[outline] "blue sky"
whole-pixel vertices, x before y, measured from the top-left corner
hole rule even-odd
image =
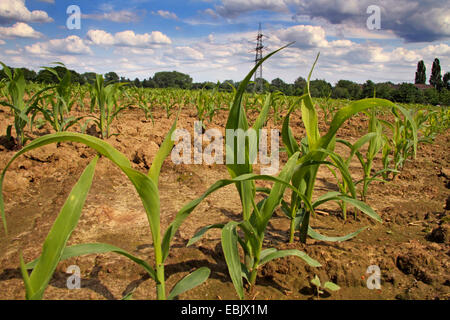
[[[102,73],[113,71],[124,77],[145,79],[159,71],[174,70],[190,74],[196,81],[241,80],[252,67],[254,56],[253,50],[259,21],[264,27],[266,54],[294,40],[294,45],[271,58],[264,66],[264,78],[270,81],[278,77],[290,83],[300,76],[306,77],[318,52],[322,53],[313,77],[334,83],[340,79],[363,82],[369,79],[376,81],[413,82],[417,61],[424,59],[429,75],[434,58],[440,58],[443,72],[450,71],[450,1],[436,0],[214,0],[161,1],[151,0],[103,1],[26,0],[1,0],[0,5],[0,60],[11,66],[25,66],[36,70],[55,61],[62,61],[70,68],[82,72],[92,71]],[[81,11],[81,30],[70,30],[65,26],[69,16],[66,12],[69,5],[78,5]],[[366,20],[372,15],[366,11],[371,4],[380,7],[380,30],[369,30]]]

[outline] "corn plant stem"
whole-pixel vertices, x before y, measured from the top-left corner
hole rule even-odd
[[[295,219],[291,219],[290,222],[290,234],[289,243],[294,243],[295,227]]]
[[[165,284],[164,263],[158,263],[156,267],[156,278],[158,283],[157,284],[157,299],[160,300],[166,300],[165,285]]]
[[[264,232],[261,237],[260,237],[258,250],[257,251],[255,254],[254,261],[251,271],[250,278],[249,280],[251,289],[254,288],[256,281],[259,266],[260,258],[260,253],[261,253],[264,236]]]
[[[163,258],[161,240],[160,233],[160,229],[158,225],[156,232],[153,236],[155,255],[155,261],[157,289],[157,300],[166,300],[165,285],[164,263]]]

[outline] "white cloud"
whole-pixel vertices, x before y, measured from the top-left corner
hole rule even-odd
[[[32,27],[25,23],[21,22],[16,22],[13,26],[9,27],[0,27],[0,37],[13,38],[19,37],[22,38],[40,38],[43,36],[42,33],[35,31]]]
[[[91,49],[86,45],[82,39],[77,36],[73,35],[63,39],[53,39],[46,42],[41,42],[33,44],[34,45],[25,46],[25,50],[29,53],[35,55],[57,55],[62,54],[71,55],[75,55],[92,54]]]
[[[189,60],[203,60],[205,57],[203,53],[193,48],[185,46],[175,47],[175,52],[180,60],[186,59]]]
[[[5,43],[6,42],[0,39],[0,45],[4,45]]]
[[[45,11],[39,10],[29,11],[25,4],[25,0],[2,0],[0,3],[0,24],[6,24],[13,23],[18,21],[25,22],[51,22],[54,20],[49,17]]]
[[[168,11],[163,10],[159,10],[156,12],[152,12],[153,15],[158,15],[166,19],[178,19],[177,15],[175,13]]]
[[[89,30],[87,34],[87,38],[95,44],[98,45],[103,45],[110,46],[115,44],[115,40],[113,35],[103,30]]]
[[[365,28],[366,22],[369,15],[365,12],[370,5],[378,5],[381,9],[381,27],[383,31],[390,31],[409,42],[429,42],[450,37],[450,8],[448,1],[436,0],[418,1],[420,0],[381,0],[377,1],[369,0],[283,0],[295,10],[297,15],[304,15],[314,18],[322,18],[335,25],[344,25],[360,29]]]
[[[82,18],[88,19],[99,20],[105,20],[120,23],[126,23],[139,21],[141,18],[139,14],[139,13],[127,10],[122,10],[120,11],[111,11],[98,14],[82,14]]]
[[[144,48],[159,44],[170,44],[172,43],[169,37],[159,31],[153,31],[149,34],[150,33],[140,34],[135,34],[134,31],[130,30],[125,31],[116,33],[113,35],[103,30],[89,30],[87,34],[88,40],[97,45],[111,46],[113,45],[118,46],[135,47],[139,47]]]
[[[277,30],[272,36],[275,39],[280,40],[280,44],[284,43],[285,44],[295,41],[294,47],[304,48],[323,47],[328,46],[328,42],[326,38],[325,30],[319,26],[299,25]]]
[[[249,0],[245,1],[239,0],[222,0],[222,4],[216,7],[216,11],[222,16],[226,18],[233,18],[244,13],[254,11],[262,10],[282,12],[289,12],[288,6],[286,4],[284,0]]]

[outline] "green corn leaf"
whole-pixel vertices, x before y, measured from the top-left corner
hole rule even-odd
[[[191,238],[186,246],[188,247],[194,244],[198,241],[199,241],[202,236],[208,231],[212,229],[221,229],[226,225],[222,224],[212,224],[214,225],[207,226],[202,228]]]
[[[63,261],[73,257],[75,257],[92,254],[97,254],[108,253],[112,252],[126,257],[144,268],[154,280],[155,278],[155,272],[153,268],[145,261],[141,259],[136,257],[124,250],[118,247],[109,244],[99,243],[93,243],[91,244],[83,244],[66,247],[63,252],[59,261]],[[39,258],[31,262],[26,265],[26,269],[34,269],[41,258]]]
[[[337,291],[341,289],[337,284],[330,282],[325,282],[324,287],[323,285],[323,289],[325,289],[333,291]]]
[[[365,227],[360,229],[353,233],[340,237],[331,237],[323,235],[319,233],[310,227],[308,229],[308,236],[309,236],[313,239],[321,241],[332,242],[343,242],[349,240],[353,238],[363,231],[367,229],[369,227]]]
[[[261,213],[262,217],[261,221],[258,223],[257,228],[258,233],[263,233],[266,228],[268,222],[272,216],[276,208],[280,204],[287,185],[291,179],[299,156],[299,152],[296,152],[291,156],[286,164],[283,168],[278,177],[278,179],[286,183],[279,183],[277,182],[274,184],[268,197],[264,203],[261,209]]]
[[[320,56],[320,52],[317,56],[312,68],[309,74],[306,88],[307,92],[302,101],[301,108],[302,119],[306,130],[309,144],[311,149],[315,149],[315,147],[320,137],[318,125],[318,117],[316,109],[314,106],[310,93],[310,80],[314,69]]]
[[[167,134],[152,163],[151,167],[149,171],[149,175],[152,179],[157,186],[158,184],[160,171],[164,161],[171,152],[174,145],[174,141],[172,139],[172,135],[176,128],[177,120],[179,115],[179,111],[177,116],[171,128]]]
[[[282,140],[286,148],[287,153],[288,151],[288,156],[292,156],[295,152],[301,151],[294,137],[291,129],[289,124],[290,122],[290,117],[291,113],[295,110],[295,105],[293,105],[284,119],[282,129]]]
[[[248,128],[249,128],[242,102],[245,91],[253,75],[261,64],[272,56],[290,45],[290,44],[271,53],[265,57],[254,67],[240,84],[235,96],[231,107],[226,125],[226,130],[236,130],[240,129],[247,133]],[[231,141],[226,141],[226,153],[228,156],[232,154],[234,158],[234,163],[227,163],[227,168],[232,178],[234,178],[244,174],[252,173],[252,166],[249,159],[249,152],[247,142],[245,150],[239,150],[239,145],[237,142],[237,137],[233,137]],[[241,200],[244,220],[248,220],[250,218],[252,206],[252,202],[255,195],[255,186],[253,181],[244,181],[237,184],[236,185]],[[245,159],[245,164],[237,164],[238,155],[244,153]],[[259,118],[258,127],[262,121],[263,122],[264,115]]]
[[[331,192],[324,195],[311,204],[315,208],[326,202],[334,200],[343,201],[348,203],[354,206],[361,211],[373,219],[381,223],[382,223],[382,219],[379,216],[370,206],[363,202],[359,200],[349,197],[348,196],[338,192]]]
[[[260,131],[264,125],[267,120],[267,118],[272,102],[273,99],[272,94],[268,94],[265,101],[264,105],[261,111],[252,128],[256,131],[257,135],[257,141],[259,147],[259,145]]]
[[[170,293],[167,298],[168,300],[172,300],[179,295],[187,291],[200,285],[205,282],[208,278],[210,274],[210,269],[206,267],[201,267],[185,277],[176,284]]]
[[[236,230],[238,223],[234,222],[229,222],[222,230],[222,247],[223,251],[230,275],[231,279],[240,299],[242,300],[245,298],[244,294],[244,290],[242,276],[241,265],[238,248],[237,246],[238,240],[237,241],[238,236]]]
[[[29,291],[27,291],[27,298],[33,300],[41,300],[45,290],[60,260],[67,242],[72,232],[75,228],[78,222],[81,212],[92,182],[98,157],[96,157],[87,167],[74,187],[68,197],[61,211],[48,234],[43,246],[41,257],[33,270],[29,279]]]
[[[8,77],[9,79],[10,80],[14,79],[13,78],[10,68],[7,66],[2,62],[0,62],[1,66],[2,64],[3,69],[2,69]]]
[[[278,251],[276,248],[267,248],[269,249],[265,249],[261,251],[260,256],[260,261],[265,259],[267,256]]]
[[[371,99],[365,99],[353,102],[349,105],[345,107],[340,109],[335,115],[331,123],[330,128],[327,134],[320,138],[317,146],[326,149],[329,144],[335,136],[338,130],[343,124],[347,120],[357,113],[376,107],[394,108],[398,107],[390,101],[376,98]]]
[[[30,278],[23,258],[22,253],[20,253],[20,268],[22,277],[25,285],[26,295],[26,299],[29,300],[30,300],[34,293],[35,292],[31,284]]]
[[[287,182],[275,177],[265,175],[245,174],[230,180],[226,179],[218,181],[211,185],[203,195],[187,204],[178,212],[175,218],[166,230],[162,243],[163,257],[163,261],[167,258],[171,241],[180,226],[189,215],[203,200],[211,194],[220,189],[236,182],[261,180],[266,181],[277,182],[285,185],[292,190],[303,200],[310,211],[315,212],[311,204],[306,197],[302,194],[297,189]]]
[[[314,278],[314,280],[313,278],[310,282],[319,289],[321,286],[321,282],[318,276],[316,274]]]
[[[288,256],[295,256],[300,258],[306,262],[309,265],[313,267],[321,267],[321,264],[317,261],[305,253],[299,250],[295,249],[290,249],[292,250],[278,250],[275,252],[268,254],[262,259],[261,258],[259,266],[260,265],[261,266],[270,261],[276,259]]]

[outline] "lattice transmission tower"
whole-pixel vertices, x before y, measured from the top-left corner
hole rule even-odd
[[[263,51],[265,47],[263,43],[263,40],[264,36],[262,32],[262,26],[260,22],[259,24],[259,28],[257,38],[257,42],[255,52],[256,50],[255,67],[263,58]],[[256,72],[255,71],[254,82],[254,92],[263,92],[263,72],[262,63]]]

